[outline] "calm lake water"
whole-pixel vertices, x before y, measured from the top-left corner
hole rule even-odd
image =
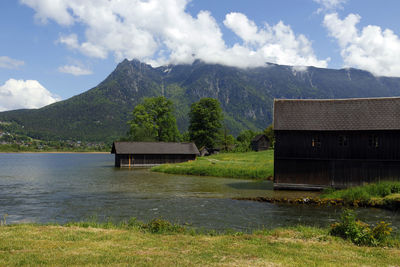
[[[188,223],[196,227],[215,229],[228,229],[245,230],[301,224],[323,226],[329,225],[340,216],[341,208],[323,208],[307,206],[294,206],[233,200],[234,197],[270,196],[275,194],[296,196],[313,196],[314,192],[273,191],[271,182],[255,182],[247,180],[162,174],[150,172],[146,169],[117,169],[113,167],[114,157],[108,154],[0,154],[0,217],[8,213],[7,223],[36,222],[40,223],[55,222],[64,223],[70,221],[87,220],[94,217],[100,220],[122,221],[134,217],[142,221],[148,221],[154,218],[161,218],[180,223]],[[382,220],[392,223],[395,228],[400,229],[400,214],[380,209],[359,209],[357,212],[362,220],[372,223]]]

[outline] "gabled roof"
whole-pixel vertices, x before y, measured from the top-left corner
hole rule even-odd
[[[114,154],[190,154],[194,154],[199,155],[199,151],[194,143],[184,143],[162,142],[114,142],[113,144],[111,153]]]
[[[400,97],[392,97],[390,98],[374,98],[342,99],[330,100],[325,99],[319,100],[291,100],[275,99],[274,104],[274,130],[307,130],[324,131],[347,130],[400,130]]]
[[[258,134],[260,135],[256,135],[251,141],[251,142],[255,142],[259,141],[262,137],[264,137],[268,140],[267,136],[266,136],[263,134]]]

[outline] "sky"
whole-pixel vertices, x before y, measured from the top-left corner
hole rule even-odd
[[[38,108],[57,101],[64,100],[93,88],[108,76],[123,59],[137,59],[155,67],[167,64],[191,64],[196,58],[208,63],[248,68],[264,66],[267,62],[294,66],[300,70],[307,71],[307,66],[338,69],[352,67],[366,70],[377,76],[400,76],[400,1],[395,0],[185,0],[0,0],[0,111],[24,108]]]

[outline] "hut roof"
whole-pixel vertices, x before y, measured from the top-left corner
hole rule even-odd
[[[184,143],[162,142],[114,142],[113,144],[111,153],[114,154],[194,154],[199,155],[199,151],[194,143]]]
[[[258,134],[260,135],[256,135],[252,140],[252,142],[256,142],[259,141],[262,137],[266,137],[264,138],[269,139],[263,134]]]
[[[400,97],[391,97],[389,98],[370,98],[348,99],[339,99],[333,100],[329,99],[311,100],[298,100],[300,99],[291,100],[275,99],[274,104],[274,130],[307,130],[324,131],[347,130],[400,130]]]

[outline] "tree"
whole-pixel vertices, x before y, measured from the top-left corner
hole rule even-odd
[[[223,151],[228,152],[226,151],[231,151],[235,145],[235,137],[234,139],[233,135],[229,134],[229,132],[225,124],[223,127],[223,130],[220,136],[220,143],[216,144],[220,146]]]
[[[273,148],[275,143],[275,138],[274,133],[273,126],[272,124],[268,126],[264,131],[264,133],[268,138],[269,139],[271,148]]]
[[[251,142],[254,137],[260,133],[250,130],[244,130],[238,135],[236,139],[238,143],[236,148],[235,151],[240,152],[246,152],[251,151]]]
[[[222,118],[223,120],[222,110],[218,101],[218,100],[211,98],[202,98],[201,100],[192,104],[189,114],[190,120],[189,131],[190,139],[200,148],[204,146],[208,148],[214,148],[217,143],[219,143],[221,136]]]
[[[255,132],[251,130],[243,130],[237,137],[237,141],[250,144],[250,143],[254,137],[258,134],[260,133],[256,132]]]
[[[144,98],[143,103],[136,106],[132,113],[132,120],[127,123],[130,125],[130,140],[135,141],[163,141],[167,142],[174,141],[178,141],[179,137],[179,132],[177,128],[176,119],[173,114],[173,103],[164,97],[154,97],[152,98]]]

